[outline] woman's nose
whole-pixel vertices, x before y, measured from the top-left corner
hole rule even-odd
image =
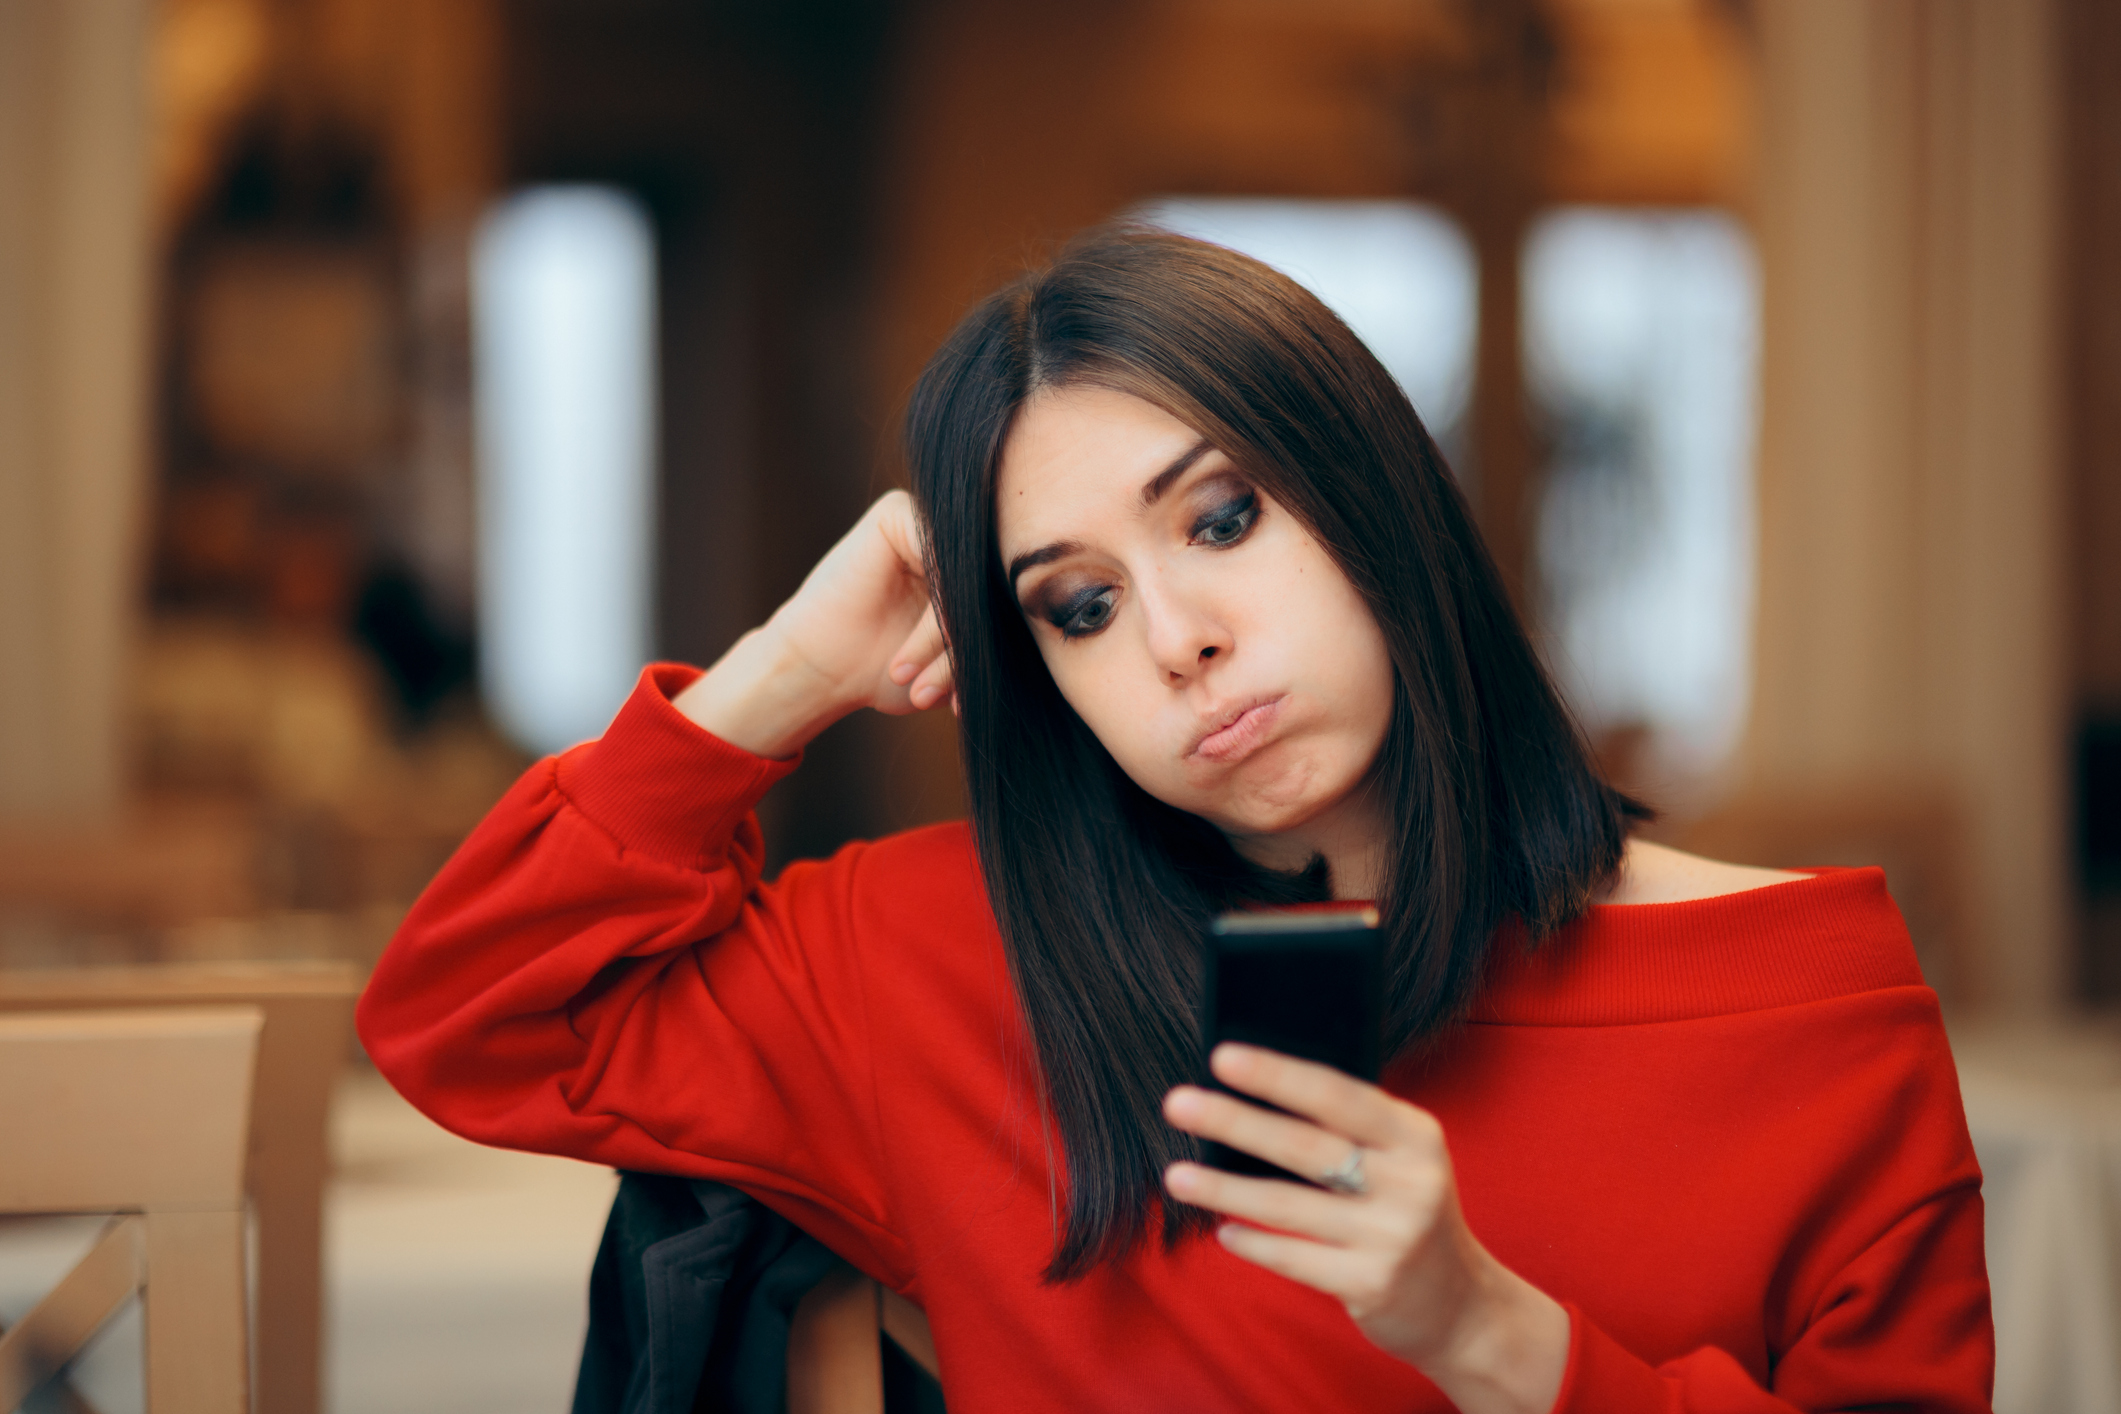
[[[1163,679],[1172,686],[1182,686],[1196,679],[1211,660],[1226,656],[1235,646],[1223,616],[1213,613],[1213,606],[1165,587],[1151,589],[1142,596],[1149,653]]]

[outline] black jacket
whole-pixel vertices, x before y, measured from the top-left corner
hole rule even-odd
[[[574,1414],[786,1414],[786,1343],[797,1302],[839,1261],[827,1248],[737,1189],[711,1182],[623,1172],[590,1279],[589,1322],[572,1408]],[[887,1414],[942,1414],[940,1389],[888,1339],[882,1340]]]

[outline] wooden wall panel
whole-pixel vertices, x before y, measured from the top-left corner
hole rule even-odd
[[[1765,298],[1761,565],[1755,695],[1745,753],[1748,789],[1835,799],[1951,799],[1962,827],[1973,997],[2024,1014],[2059,1006],[2071,988],[2064,844],[2065,639],[2057,292],[2057,49],[2047,0],[1781,0],[1756,10],[1763,42],[1764,154],[1759,204]]]
[[[0,7],[0,665],[0,815],[97,816],[115,809],[124,787],[123,691],[133,633],[146,421],[150,279],[147,186],[146,59],[150,14],[148,0],[16,0]]]

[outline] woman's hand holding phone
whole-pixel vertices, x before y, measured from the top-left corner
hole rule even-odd
[[[954,684],[926,582],[921,528],[910,496],[894,490],[880,498],[812,570],[792,597],[674,700],[679,710],[729,743],[763,756],[786,758],[838,718],[865,706],[895,714],[930,708],[952,697]]]
[[[1175,1198],[1243,1221],[1222,1225],[1218,1238],[1232,1253],[1339,1299],[1369,1340],[1424,1371],[1465,1414],[1546,1414],[1558,1396],[1570,1344],[1569,1318],[1560,1305],[1507,1269],[1483,1248],[1463,1220],[1443,1129],[1429,1113],[1333,1068],[1250,1046],[1223,1044],[1210,1059],[1216,1080],[1288,1111],[1282,1115],[1194,1085],[1177,1087],[1165,1098],[1165,1117],[1179,1129],[1257,1156],[1298,1174],[1334,1174],[1360,1148],[1361,1193],[1340,1193],[1282,1180],[1246,1177],[1191,1163],[1172,1164],[1164,1183]]]

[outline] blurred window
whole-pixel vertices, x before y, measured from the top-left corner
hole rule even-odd
[[[1660,773],[1685,777],[1711,773],[1737,743],[1747,695],[1755,550],[1753,500],[1759,292],[1753,244],[1743,226],[1722,212],[1575,208],[1552,211],[1536,224],[1524,248],[1523,296],[1526,384],[1550,452],[1536,536],[1543,619],[1565,689],[1593,738],[1637,731]]]
[[[649,217],[636,199],[614,188],[551,185],[524,190],[496,206],[478,232],[474,259],[474,341],[478,470],[480,677],[488,705],[502,729],[528,750],[546,753],[602,732],[650,652],[655,395],[654,248]]]
[[[1252,255],[1307,285],[1355,331],[1401,383],[1434,438],[1450,453],[1456,446],[1471,387],[1477,323],[1477,263],[1471,244],[1456,221],[1436,208],[1408,201],[1168,198],[1150,202],[1132,213],[1136,218]]]

